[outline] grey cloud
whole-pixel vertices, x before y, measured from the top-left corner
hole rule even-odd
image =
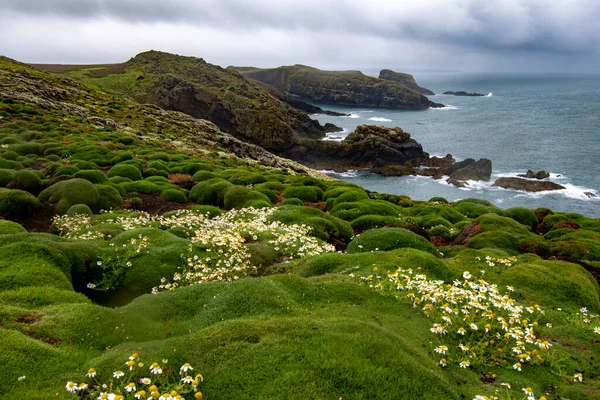
[[[95,52],[71,50],[70,58],[117,57],[116,48],[120,49],[119,55],[161,45],[163,50],[202,56],[213,55],[224,60],[230,60],[232,51],[243,57],[252,56],[256,65],[261,58],[271,65],[277,60],[318,64],[353,62],[355,67],[363,55],[364,65],[396,60],[427,65],[437,60],[463,66],[485,57],[501,60],[513,58],[521,63],[544,66],[550,59],[568,65],[561,58],[577,57],[581,60],[596,60],[600,46],[600,3],[595,0],[575,0],[568,2],[545,0],[430,0],[426,1],[384,0],[369,2],[362,0],[44,0],[0,0],[0,35],[14,38],[14,42],[0,43],[0,52],[11,50],[32,54],[31,46],[41,41],[38,54],[69,54],[69,46],[90,49],[89,41],[93,41]],[[120,38],[106,33],[119,32]],[[241,37],[248,49],[238,43]]]
[[[489,1],[463,0],[418,2],[388,1],[369,2],[357,0],[350,1],[280,0],[204,0],[200,1],[166,0],[0,0],[0,9],[30,16],[56,16],[85,19],[109,18],[132,23],[181,23],[227,29],[252,30],[271,28],[287,30],[302,29],[317,31],[335,31],[359,33],[392,39],[399,38],[424,39],[482,48],[525,50],[537,49],[559,51],[585,51],[598,44],[600,28],[596,22],[600,17],[600,3],[595,0],[578,0],[567,2],[532,0],[509,0]]]

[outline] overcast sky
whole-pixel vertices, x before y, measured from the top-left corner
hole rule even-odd
[[[592,0],[338,0],[0,0],[0,54],[22,61],[40,63],[101,63],[125,61],[140,52],[152,49],[201,57],[209,62],[221,65],[250,65],[270,67],[300,63],[327,69],[372,69],[389,68],[409,72],[428,70],[483,71],[567,71],[600,72],[600,1]]]

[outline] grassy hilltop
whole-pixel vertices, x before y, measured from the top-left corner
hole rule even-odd
[[[102,392],[142,398],[270,399],[471,399],[478,395],[512,399],[526,398],[529,389],[537,399],[596,399],[600,397],[600,302],[598,280],[600,264],[600,221],[577,214],[520,208],[503,210],[484,200],[467,199],[452,203],[438,197],[425,201],[372,192],[322,175],[239,140],[208,121],[110,94],[142,85],[130,64],[124,71],[137,83],[109,88],[113,73],[97,79],[89,76],[96,67],[74,68],[67,75],[78,75],[81,82],[70,80],[64,73],[52,74],[0,57],[0,375],[0,398],[98,398]]]

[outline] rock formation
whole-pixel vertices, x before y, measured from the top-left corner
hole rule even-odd
[[[537,172],[533,172],[532,170],[528,170],[526,174],[519,174],[518,176],[520,177],[532,179],[545,179],[550,177],[549,173],[543,170],[541,170]]]
[[[559,184],[553,182],[547,181],[531,180],[514,177],[503,177],[496,180],[492,186],[502,187],[502,188],[534,192],[553,190],[558,190],[565,189],[565,187]]]
[[[402,83],[409,88],[427,96],[436,94],[434,92],[426,88],[419,86],[412,75],[407,73],[401,73],[397,72],[387,69],[380,70],[379,79],[389,80]]]
[[[442,93],[445,95],[465,96],[476,97],[485,95],[478,93],[470,93],[463,91],[455,91],[457,92],[451,91],[446,91]]]
[[[295,65],[268,69],[262,69],[250,67],[228,67],[238,71],[246,77],[266,83],[288,95],[290,99],[295,99],[306,102],[367,107],[374,107],[408,109],[424,109],[432,107],[442,107],[443,105],[432,102],[425,96],[401,83],[368,76],[359,71],[325,71],[302,65]]]

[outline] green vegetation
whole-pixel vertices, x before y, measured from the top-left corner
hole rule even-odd
[[[291,163],[284,169],[232,154],[215,137],[215,126],[124,100],[0,57],[0,139],[0,392],[3,398],[77,398],[79,394],[66,391],[88,382],[87,397],[97,399],[100,391],[86,374],[93,367],[97,382],[115,382],[111,390],[125,392],[130,378],[139,390],[150,390],[139,378],[147,376],[160,387],[176,390],[187,399],[198,389],[206,399],[305,398],[384,399],[409,398],[471,399],[479,395],[522,400],[524,387],[545,398],[599,398],[597,363],[600,346],[598,269],[600,265],[600,221],[579,214],[517,208],[505,210],[478,199],[414,201],[405,196],[371,193],[349,184],[296,173],[302,168]],[[100,87],[134,92],[154,79],[132,64],[126,68],[87,66],[66,71]],[[4,84],[17,81],[44,102],[29,102]],[[186,362],[194,367],[189,379],[178,371]],[[128,371],[129,356],[146,365]],[[149,367],[157,360],[164,374],[152,374]],[[62,93],[60,104],[47,93]],[[124,378],[113,378],[118,370],[125,372]],[[531,331],[535,336],[517,345]],[[443,323],[443,315],[453,320],[451,325]]]

